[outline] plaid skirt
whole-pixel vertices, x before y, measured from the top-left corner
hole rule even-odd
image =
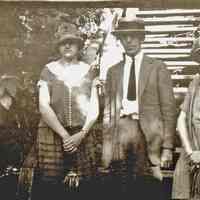
[[[46,127],[40,127],[38,131],[37,145],[38,157],[38,172],[40,179],[47,180],[56,180],[54,181],[62,180],[67,172],[72,170],[72,171],[81,175],[82,176],[89,178],[97,175],[97,169],[100,163],[101,157],[101,144],[102,138],[101,130],[97,128],[91,129],[80,145],[76,153],[70,155],[64,153],[62,145],[62,141],[60,137],[51,129]],[[72,135],[80,131],[82,127],[74,127],[66,129]]]

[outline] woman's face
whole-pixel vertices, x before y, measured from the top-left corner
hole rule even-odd
[[[73,60],[71,59],[77,58],[79,51],[79,45],[77,41],[71,40],[66,40],[66,41],[61,44],[60,43],[59,49],[60,55],[61,53],[62,58],[64,58],[68,60]]]

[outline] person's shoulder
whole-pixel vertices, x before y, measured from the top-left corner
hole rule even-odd
[[[146,59],[146,61],[147,61],[155,66],[161,67],[166,65],[165,64],[161,59],[152,57],[145,55],[144,54],[144,59]]]
[[[200,85],[200,75],[199,74],[195,74],[193,79],[190,84],[191,86],[194,85]]]
[[[157,58],[153,58],[146,55],[145,54],[144,59],[146,59],[147,63],[151,64],[152,68],[156,71],[157,71],[165,73],[169,73],[169,70],[168,70],[166,65],[161,59]]]
[[[48,63],[44,66],[43,70],[44,69],[47,69],[52,70],[50,69],[54,68],[59,65],[59,61],[52,61]]]
[[[114,73],[119,71],[119,70],[123,68],[124,63],[125,62],[121,61],[120,62],[116,64],[111,66],[111,67],[108,68],[108,72],[110,73]]]
[[[47,76],[48,78],[48,76],[52,77],[56,75],[55,74],[54,72],[56,68],[55,66],[58,66],[58,62],[57,61],[53,61],[51,62],[50,62],[45,65],[44,66],[41,71],[41,75],[43,76]]]
[[[198,72],[196,75],[195,73],[193,80],[200,81],[200,74]]]
[[[193,90],[200,86],[200,75],[199,74],[195,74],[193,78],[189,84],[188,89],[189,90],[186,92],[190,93],[195,91]]]

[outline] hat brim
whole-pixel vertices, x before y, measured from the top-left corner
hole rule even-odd
[[[141,33],[146,34],[144,33],[148,32],[142,29],[125,29],[121,30],[115,30],[111,32],[113,35],[119,35],[126,34],[135,33],[139,33],[137,34]]]
[[[56,43],[58,46],[66,42],[66,41],[70,41],[71,40],[75,41],[82,47],[84,45],[84,41],[82,37],[77,36],[75,35],[70,34],[66,35],[60,38]]]

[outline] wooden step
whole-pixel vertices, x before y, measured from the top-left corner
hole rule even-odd
[[[191,52],[191,48],[187,48],[181,49],[183,48],[170,48],[166,49],[158,48],[157,49],[151,48],[147,48],[149,49],[143,49],[141,50],[145,53],[158,54],[178,54],[176,55],[181,54],[190,54]]]
[[[160,24],[164,25],[175,24],[190,24],[195,25],[200,22],[200,17],[190,16],[179,16],[163,17],[154,17],[156,16],[153,17],[143,18],[145,25],[156,25]]]
[[[153,37],[153,35],[148,35],[145,37],[145,41],[143,42],[148,43],[156,42],[159,43],[168,43],[172,42],[170,43],[179,42],[191,42],[189,43],[193,42],[194,38],[192,37]]]
[[[161,43],[150,43],[142,44],[142,48],[145,49],[150,49],[152,48],[157,49],[161,48],[162,49],[179,48],[183,49],[186,48],[191,48],[191,43],[174,43],[176,42],[172,43],[168,42],[164,43],[165,42]]]
[[[171,77],[172,79],[181,80],[192,79],[196,76],[194,75],[182,75],[176,74],[172,74]]]
[[[164,9],[162,10],[155,10],[143,11],[139,11],[135,14],[139,17],[145,18],[146,17],[152,17],[152,16],[156,17],[173,16],[200,16],[200,9],[188,9],[190,10],[182,9]]]
[[[165,64],[169,66],[199,66],[200,64],[194,61],[164,61]]]
[[[185,27],[169,26],[165,25],[167,26],[158,26],[152,27],[154,26],[149,27],[145,27],[145,31],[147,31],[147,34],[145,35],[150,34],[164,34],[168,33],[166,34],[170,35],[170,33],[175,34],[184,33],[191,32],[191,33],[195,31],[198,28],[196,27]]]
[[[200,72],[199,65],[198,67],[194,66],[190,66],[186,67],[182,66],[167,66],[167,68],[171,73],[172,74],[177,74],[188,75],[192,75],[196,74]]]
[[[187,92],[188,88],[189,87],[176,87],[178,88],[174,87],[173,89],[174,93],[181,93],[185,94]]]
[[[187,60],[190,59],[190,54],[145,54],[148,55],[150,57],[154,58],[158,58],[164,60],[179,60],[183,59]]]

